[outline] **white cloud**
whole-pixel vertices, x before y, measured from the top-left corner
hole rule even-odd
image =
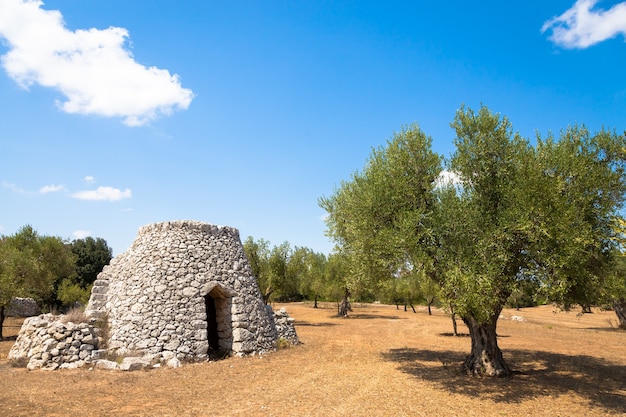
[[[90,114],[108,117],[122,117],[128,126],[137,126],[145,124],[161,115],[170,115],[174,109],[186,109],[193,98],[192,90],[182,87],[178,75],[171,75],[168,70],[143,66],[135,61],[127,45],[128,32],[125,28],[111,27],[106,29],[68,30],[59,11],[42,9],[43,2],[39,0],[0,0],[0,38],[5,38],[9,50],[2,58],[2,64],[8,75],[25,88],[35,84],[56,89],[65,96],[65,101],[57,103],[62,110],[68,113]]]
[[[608,10],[592,10],[598,0],[578,0],[572,7],[561,15],[546,21],[541,29],[542,33],[552,29],[552,34],[548,37],[552,42],[565,48],[586,48],[595,44],[614,37],[620,34],[626,37],[626,2],[622,2],[615,5]]]
[[[28,191],[18,187],[16,184],[7,182],[8,181],[3,181],[2,183],[2,187],[21,194],[30,194],[32,193]]]
[[[94,177],[92,176],[85,176],[83,180],[87,183],[94,183],[96,181]]]
[[[102,201],[116,201],[132,197],[131,189],[127,188],[123,191],[119,189],[107,186],[103,187],[99,187],[95,190],[90,190],[80,191],[73,194],[72,193],[72,197],[83,200]]]
[[[81,230],[75,230],[72,234],[72,238],[73,240],[78,239],[83,239],[89,236],[91,236],[92,232],[91,231]]]
[[[48,185],[44,186],[39,189],[39,193],[46,194],[46,193],[57,192],[65,190],[65,187],[62,185]]]
[[[450,185],[456,186],[461,184],[462,182],[459,176],[455,173],[447,170],[443,170],[438,177],[435,182],[436,186],[439,187]]]

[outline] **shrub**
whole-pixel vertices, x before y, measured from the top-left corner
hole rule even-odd
[[[110,327],[108,321],[108,317],[109,316],[105,315],[100,318],[96,319],[93,323],[95,329],[98,336],[99,341],[98,346],[99,344],[100,349],[107,349],[110,336]]]
[[[287,349],[291,348],[292,345],[287,339],[280,337],[277,342],[277,346],[276,344],[277,349]]]
[[[74,307],[69,309],[66,314],[61,317],[61,321],[64,323],[72,322],[75,323],[84,323],[88,322],[88,318],[85,314],[84,309],[80,307]]]

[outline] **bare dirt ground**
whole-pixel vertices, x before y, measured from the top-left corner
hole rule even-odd
[[[458,365],[469,351],[470,343],[468,336],[453,337],[450,317],[437,310],[429,317],[422,306],[416,314],[384,305],[356,305],[350,319],[337,318],[333,303],[314,310],[311,304],[286,304],[286,309],[295,320],[302,345],[261,356],[228,359],[211,363],[189,364],[179,368],[132,372],[94,370],[34,371],[11,367],[6,358],[13,341],[0,342],[0,415],[7,416],[417,416],[587,416],[626,415],[626,333],[615,329],[616,322],[614,313],[596,311],[592,314],[555,313],[551,306],[505,311],[498,327],[500,348],[516,375],[508,379],[471,378],[461,373]],[[5,336],[18,333],[19,327],[5,327]],[[19,321],[8,318],[7,326],[19,326]],[[467,334],[467,329],[459,322],[459,331]],[[522,316],[524,321],[511,320],[511,316]]]

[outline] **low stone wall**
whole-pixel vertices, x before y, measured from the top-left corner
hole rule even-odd
[[[295,319],[291,318],[286,312],[285,308],[281,308],[281,309],[274,313],[274,320],[276,328],[277,333],[279,338],[287,341],[293,345],[297,345],[300,343],[294,324]]]
[[[106,352],[98,349],[98,330],[87,323],[64,322],[64,316],[55,316],[51,314],[46,314],[35,317],[27,318],[24,322],[17,339],[8,356],[10,360],[18,362],[26,362],[27,369],[68,369],[80,367],[102,357]]]
[[[4,311],[7,317],[29,317],[36,316],[41,314],[41,310],[35,300],[31,298],[26,298],[14,297]]]
[[[68,321],[64,315],[57,316],[50,314],[44,314],[39,316],[27,318],[24,322],[14,345],[8,354],[8,359],[18,364],[26,366],[28,370],[43,369],[51,370],[60,369],[74,369],[82,367],[92,367],[97,369],[120,370],[135,370],[159,367],[163,365],[175,368],[181,366],[181,362],[173,352],[165,351],[154,354],[145,354],[139,357],[132,356],[121,358],[117,362],[105,359],[109,352],[104,349],[99,349],[102,343],[100,337],[101,331],[98,327],[88,323],[75,323]],[[287,341],[293,345],[300,344],[294,325],[294,319],[289,316],[283,307],[275,313],[268,305],[268,315],[273,318],[278,337]]]

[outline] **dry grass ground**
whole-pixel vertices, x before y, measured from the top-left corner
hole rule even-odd
[[[451,337],[450,318],[438,310],[430,317],[421,307],[417,314],[382,305],[358,305],[349,319],[336,318],[336,307],[332,303],[316,310],[309,304],[286,304],[286,309],[295,320],[302,345],[262,356],[228,359],[218,362],[186,365],[181,368],[133,372],[89,370],[31,371],[11,367],[6,359],[12,341],[0,342],[0,415],[15,416],[420,416],[597,416],[626,414],[626,333],[614,330],[614,313],[596,311],[592,314],[556,313],[548,306],[504,312],[505,318],[499,322],[499,343],[516,374],[511,378],[500,380],[470,378],[459,372],[458,365],[469,351],[469,337]],[[524,322],[509,320],[512,315],[524,316]],[[17,332],[18,327],[6,327],[5,335]],[[19,324],[9,318],[8,325]],[[458,330],[468,332],[461,323]]]

